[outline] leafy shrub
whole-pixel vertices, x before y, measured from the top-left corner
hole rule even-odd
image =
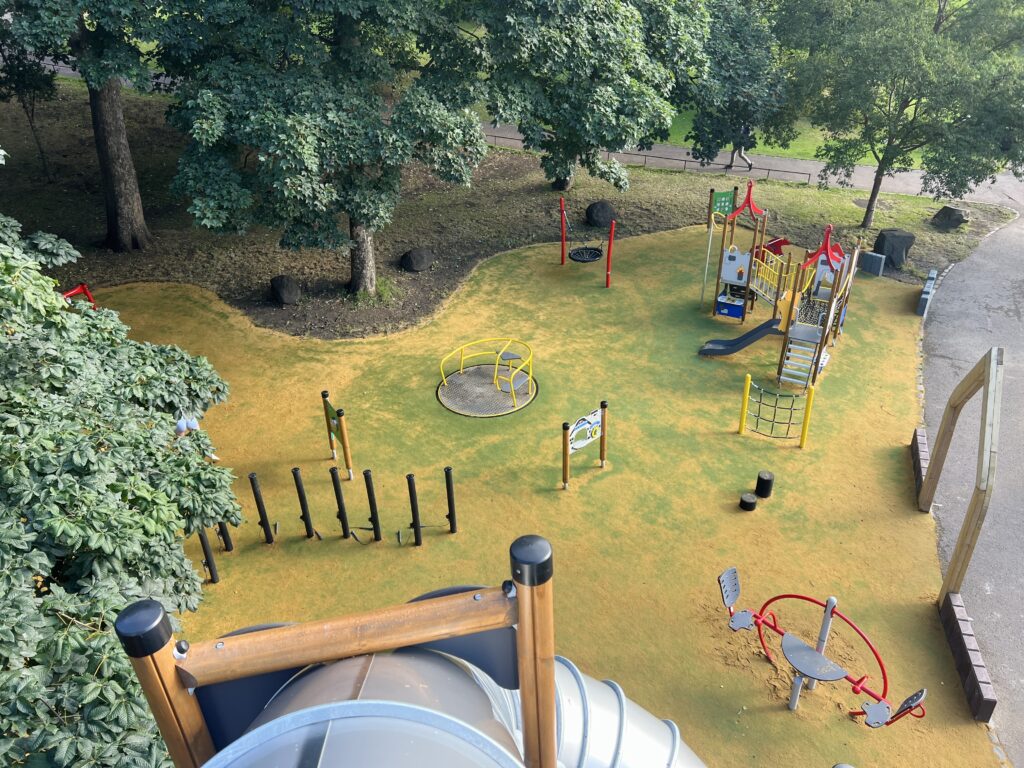
[[[230,472],[205,460],[213,447],[203,430],[176,437],[175,422],[183,414],[198,415],[227,396],[227,387],[204,358],[193,358],[178,348],[133,342],[115,311],[67,305],[39,265],[78,257],[64,240],[36,234],[21,241],[17,222],[0,216],[0,765],[21,765],[40,758],[57,766],[170,766],[128,660],[112,631],[117,612],[141,597],[159,599],[169,611],[195,610],[201,598],[200,579],[182,550],[183,536],[222,520],[238,525],[241,512],[232,494]]]

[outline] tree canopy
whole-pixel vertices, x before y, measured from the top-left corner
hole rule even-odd
[[[855,4],[818,0],[782,0],[776,30],[786,46],[801,53],[793,57],[791,72],[802,108],[827,135],[817,154],[826,162],[822,178],[837,176],[844,183],[862,157],[869,154],[876,163],[875,179],[862,226],[870,226],[883,177],[911,167],[916,156],[924,169],[924,189],[937,195],[957,197],[1007,167],[1019,176],[1024,172],[1024,57],[1020,56],[1024,32],[1024,7],[1010,0],[876,0]]]
[[[191,199],[190,210],[201,225],[235,231],[259,223],[282,228],[284,245],[350,246],[353,291],[375,291],[373,232],[388,224],[399,198],[402,168],[415,161],[446,182],[467,184],[486,149],[475,106],[486,101],[496,119],[517,123],[529,146],[542,150],[542,166],[551,178],[568,178],[577,164],[623,188],[627,181],[617,163],[601,160],[600,151],[643,145],[667,133],[673,111],[669,99],[678,78],[701,66],[705,22],[701,0],[575,0],[571,3],[537,0],[512,6],[474,0],[427,4],[415,1],[305,0],[252,11],[250,4],[225,2],[202,18],[186,9],[170,16],[175,45],[165,45],[161,55],[169,70],[181,78],[180,103],[172,118],[192,138],[181,163],[176,187]],[[338,225],[347,216],[348,232]]]
[[[757,145],[759,134],[776,144],[785,146],[795,135],[794,125],[796,114],[788,105],[780,51],[771,26],[770,6],[759,0],[709,0],[711,34],[706,44],[709,66],[704,76],[698,79],[686,93],[685,100],[695,108],[692,128],[685,138],[692,142],[692,156],[707,163],[713,161],[721,150],[736,146],[751,150]]]
[[[151,766],[170,765],[130,664],[113,632],[113,621],[119,611],[139,598],[159,599],[169,611],[195,610],[200,600],[200,579],[182,550],[182,536],[220,521],[240,523],[240,510],[231,492],[232,473],[205,460],[212,447],[205,431],[176,437],[175,422],[181,412],[196,416],[227,396],[227,387],[204,358],[194,358],[177,348],[133,342],[115,312],[81,303],[69,307],[40,268],[76,259],[78,254],[63,240],[40,232],[23,239],[16,221],[0,215],[0,595],[0,763],[20,766],[37,754],[56,766]]]

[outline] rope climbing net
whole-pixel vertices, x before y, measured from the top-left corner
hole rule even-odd
[[[814,390],[813,386],[807,388],[806,392],[798,394],[772,391],[752,382],[749,373],[745,378],[742,407],[740,414],[739,433],[743,434],[748,428],[753,432],[769,438],[782,439],[799,439],[799,447],[804,448],[807,442],[814,397]]]

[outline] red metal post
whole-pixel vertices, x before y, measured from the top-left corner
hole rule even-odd
[[[610,227],[606,263],[606,288],[610,288],[611,281],[612,259],[612,255],[614,242],[616,221],[612,220]]]
[[[565,265],[566,261],[566,214],[564,197],[560,197],[560,217],[561,239],[561,265]]]

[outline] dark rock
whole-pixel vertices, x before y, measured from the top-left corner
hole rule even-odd
[[[424,248],[414,248],[404,253],[401,258],[400,263],[403,269],[410,272],[421,272],[429,269],[435,260],[435,256],[431,250]]]
[[[552,189],[559,191],[568,191],[573,185],[574,180],[572,176],[567,178],[561,178],[557,179],[551,183]]]
[[[275,301],[283,305],[298,304],[301,298],[301,290],[297,281],[290,276],[284,275],[279,275],[272,278],[270,282],[272,295]]]
[[[932,217],[932,223],[939,227],[952,229],[970,221],[970,210],[968,209],[949,205],[945,205]]]
[[[897,229],[882,229],[879,233],[872,249],[874,252],[885,255],[890,264],[896,269],[901,270],[916,239],[915,235],[909,232]]]
[[[612,221],[617,219],[618,216],[612,204],[606,200],[599,200],[589,205],[586,210],[586,220],[589,225],[599,227],[605,228],[609,227]]]

